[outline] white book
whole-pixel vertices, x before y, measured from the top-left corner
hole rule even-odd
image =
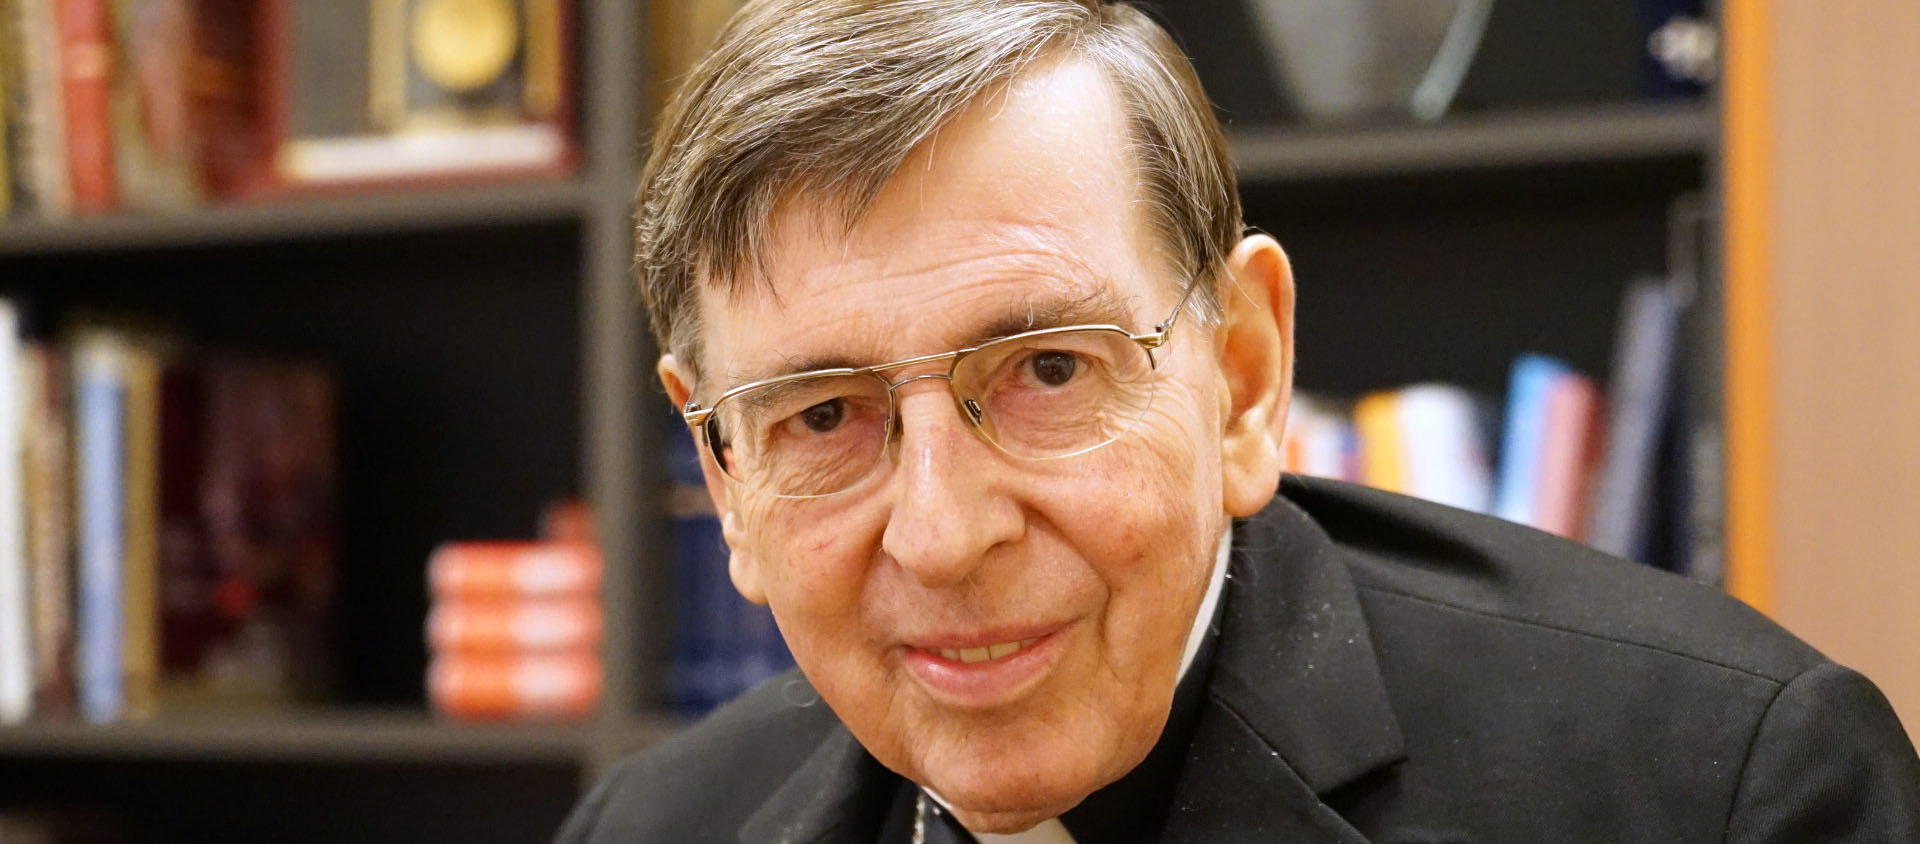
[[[1462,388],[1441,384],[1418,384],[1401,390],[1397,407],[1404,444],[1408,494],[1435,502],[1477,512],[1488,512],[1492,504],[1492,469],[1483,442],[1473,397]]]
[[[11,303],[0,299],[0,723],[18,723],[31,715],[34,681],[30,612],[31,603],[25,523],[25,441],[23,428],[26,394],[22,380],[23,363],[17,311]]]

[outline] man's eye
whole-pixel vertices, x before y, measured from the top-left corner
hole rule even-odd
[[[807,428],[816,433],[827,433],[838,427],[845,418],[846,404],[843,399],[833,399],[812,406],[800,412],[798,416],[800,422]]]
[[[1079,362],[1073,354],[1061,351],[1046,351],[1037,353],[1029,359],[1028,365],[1034,378],[1043,384],[1050,386],[1062,386],[1073,378],[1079,367]]]

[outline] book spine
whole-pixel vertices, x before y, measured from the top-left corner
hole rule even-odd
[[[1408,492],[1407,459],[1404,437],[1398,417],[1399,394],[1390,390],[1366,395],[1356,404],[1354,412],[1356,425],[1361,440],[1362,482],[1380,489],[1400,493]]]
[[[23,123],[15,150],[22,194],[30,200],[24,204],[37,216],[54,218],[67,216],[72,211],[72,194],[66,166],[67,150],[59,32],[54,7],[56,0],[14,0],[22,78],[18,81],[21,106],[16,111]]]
[[[1549,388],[1554,378],[1567,370],[1564,365],[1543,355],[1527,354],[1517,359],[1511,371],[1495,494],[1494,514],[1509,521],[1530,525],[1537,525],[1535,506]]]
[[[111,125],[116,184],[124,207],[141,210],[181,210],[194,206],[198,197],[187,80],[193,23],[188,0],[111,0],[112,20],[119,70],[112,81]]]
[[[193,156],[204,197],[238,198],[253,193],[271,169],[268,116],[264,110],[262,50],[283,46],[264,37],[278,21],[279,0],[194,0],[186,84]]]
[[[32,367],[27,391],[32,397],[26,423],[28,429],[25,472],[27,507],[26,517],[33,594],[34,660],[36,674],[35,713],[61,716],[71,711],[73,690],[73,655],[74,641],[72,589],[73,517],[68,415],[61,358],[51,346],[37,343],[31,350]]]
[[[1548,389],[1539,470],[1535,485],[1534,526],[1560,536],[1578,540],[1584,538],[1584,497],[1591,476],[1593,445],[1597,435],[1598,393],[1591,379],[1572,373],[1563,373],[1555,377]]]
[[[446,716],[469,720],[581,720],[590,717],[598,703],[602,687],[601,662],[595,653],[567,652],[525,655],[477,656],[464,654],[436,655],[428,669],[428,696],[435,709]]]
[[[0,220],[11,214],[14,200],[14,129],[20,121],[15,115],[18,99],[14,93],[19,71],[19,40],[16,27],[17,19],[9,2],[0,2]]]
[[[67,147],[67,167],[75,209],[83,213],[99,214],[111,211],[117,204],[110,117],[110,102],[113,65],[111,22],[105,0],[59,0],[57,6]]]
[[[126,401],[124,417],[123,556],[122,592],[123,634],[122,656],[124,715],[131,718],[149,718],[156,710],[160,668],[160,640],[158,562],[159,529],[157,507],[159,479],[159,398],[160,364],[158,352],[144,343],[132,345],[126,358]]]
[[[25,720],[32,710],[33,682],[30,611],[31,605],[24,513],[25,506],[24,459],[25,439],[21,422],[26,398],[21,378],[24,364],[20,341],[18,315],[11,303],[0,301],[0,723],[15,723]]]
[[[597,649],[602,637],[603,615],[595,595],[585,594],[573,598],[490,601],[436,600],[427,620],[428,646],[438,653],[494,654]]]
[[[1661,440],[1669,413],[1668,405],[1678,327],[1678,302],[1662,282],[1640,282],[1630,290],[1624,306],[1616,343],[1606,453],[1595,487],[1588,523],[1590,543],[1601,551],[1650,563],[1648,539],[1654,514],[1655,482]]]
[[[462,542],[442,544],[429,558],[428,576],[431,593],[438,598],[485,599],[559,597],[597,593],[603,576],[602,562],[596,547],[585,543],[541,542]]]
[[[81,716],[95,723],[117,720],[124,708],[124,691],[122,685],[124,526],[124,426],[126,390],[123,378],[123,351],[115,340],[103,337],[85,340],[78,350],[76,399],[78,515],[79,533],[78,564],[77,682]]]

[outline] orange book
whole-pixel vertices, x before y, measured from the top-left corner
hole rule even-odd
[[[98,214],[109,212],[118,204],[110,120],[110,99],[114,60],[110,17],[106,0],[58,0],[56,10],[57,24],[60,36],[60,61],[66,130],[68,174],[76,212]]]
[[[1355,424],[1360,437],[1362,458],[1361,479],[1364,484],[1388,491],[1403,493],[1408,491],[1407,463],[1399,416],[1399,394],[1396,390],[1368,394],[1356,404],[1354,410]]]
[[[591,716],[598,703],[602,688],[601,662],[594,653],[569,651],[548,654],[484,656],[436,654],[428,669],[428,696],[436,711],[454,719],[486,721],[523,720],[583,720]]]
[[[478,655],[514,652],[589,651],[599,646],[604,622],[600,605],[590,597],[516,600],[437,600],[427,619],[427,638],[430,647],[438,654],[460,653]]]
[[[602,577],[602,560],[594,545],[574,542],[493,541],[445,543],[433,551],[428,564],[429,585],[435,598],[492,599],[577,596],[590,596],[598,592]]]

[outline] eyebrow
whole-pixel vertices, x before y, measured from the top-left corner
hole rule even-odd
[[[945,348],[925,354],[971,348],[995,339],[1025,332],[1077,325],[1115,325],[1125,329],[1133,314],[1124,301],[1104,282],[1084,295],[1067,298],[1038,296],[1017,304],[987,320],[947,338]],[[881,360],[876,356],[863,358],[840,353],[802,354],[784,358],[776,364],[732,371],[733,387],[793,374],[836,369],[857,369],[916,356],[909,355]]]

